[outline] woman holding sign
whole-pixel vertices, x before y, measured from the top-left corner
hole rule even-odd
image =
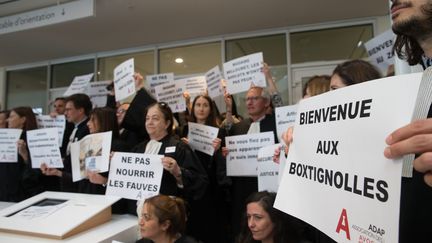
[[[18,160],[4,163],[0,163],[0,201],[18,202],[35,195],[43,191],[43,186],[41,183],[40,178],[41,174],[37,170],[33,170],[31,166],[30,156],[28,147],[26,143],[26,131],[37,129],[37,125],[35,115],[30,107],[16,107],[11,110],[9,117],[7,120],[9,128],[20,129],[22,130],[21,136],[17,143],[18,151]]]
[[[208,183],[208,179],[204,168],[190,147],[182,142],[174,136],[173,125],[173,113],[167,104],[163,103],[155,103],[147,107],[145,114],[145,127],[150,139],[143,142],[132,149],[132,152],[138,153],[155,154],[159,154],[164,155],[162,162],[164,170],[161,183],[160,194],[178,196],[195,200],[201,198],[204,194]]]
[[[203,198],[199,200],[190,202],[192,210],[189,220],[190,230],[190,234],[200,240],[207,242],[227,242],[229,235],[227,231],[229,227],[227,227],[229,221],[228,194],[229,188],[231,184],[230,178],[226,176],[226,160],[221,151],[221,142],[225,140],[224,129],[220,129],[217,137],[213,141],[214,154],[210,155],[195,148],[195,152],[206,171],[209,178],[209,185]],[[191,108],[191,113],[190,122],[218,128],[216,113],[214,104],[209,96],[205,95],[200,95],[194,98]],[[188,134],[189,128],[187,124],[183,129],[182,137],[182,141],[189,145]],[[208,218],[213,218],[209,222]]]

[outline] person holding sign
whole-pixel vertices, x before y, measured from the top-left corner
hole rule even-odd
[[[211,155],[195,149],[195,153],[198,157],[206,171],[209,178],[209,185],[203,198],[200,200],[190,202],[192,210],[189,223],[191,231],[191,235],[198,239],[208,243],[213,242],[225,242],[229,240],[222,237],[228,237],[226,226],[227,226],[229,216],[227,215],[228,209],[228,193],[231,183],[230,178],[226,176],[226,159],[222,156],[221,149],[221,142],[225,140],[224,136],[223,129],[220,129],[217,138],[214,139],[212,145],[215,152]],[[199,95],[192,101],[190,122],[218,128],[215,106],[211,98],[206,95]],[[189,127],[187,124],[183,129],[181,140],[189,145],[188,135]],[[209,218],[213,219],[207,223],[203,223]]]
[[[197,243],[194,239],[183,234],[185,233],[187,217],[185,202],[181,198],[162,195],[158,195],[153,197],[146,199],[143,206],[143,210],[139,221],[139,225],[142,238],[135,243]]]
[[[43,185],[40,180],[40,174],[38,171],[31,168],[31,164],[28,146],[26,144],[26,131],[37,129],[37,125],[35,115],[30,107],[16,107],[11,110],[9,118],[7,120],[9,128],[22,129],[21,136],[17,143],[18,149],[18,161],[9,163],[0,163],[0,201],[17,202],[28,198],[44,191]]]
[[[264,191],[260,192],[256,192],[250,195],[246,200],[246,211],[242,221],[242,230],[236,242],[241,243],[253,243],[257,242],[274,243],[286,243],[309,242],[307,241],[302,241],[301,233],[301,226],[300,221],[274,208],[273,205],[276,197],[276,193]]]
[[[143,142],[134,147],[131,152],[139,153],[156,154],[164,155],[162,162],[164,169],[161,184],[160,193],[166,195],[182,196],[188,199],[196,200],[200,198],[204,195],[208,182],[206,172],[199,160],[189,146],[178,140],[174,134],[173,127],[173,115],[171,110],[167,104],[163,103],[155,103],[147,107],[145,114],[145,127],[150,139]]]

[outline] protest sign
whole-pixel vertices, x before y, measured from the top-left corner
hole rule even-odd
[[[27,143],[31,159],[32,168],[36,169],[40,168],[41,164],[46,164],[50,168],[63,168],[63,163],[60,152],[58,142],[58,128],[49,128],[39,129],[27,131]]]
[[[154,87],[164,83],[173,82],[174,80],[174,73],[163,73],[161,74],[151,75],[147,75],[146,78],[146,87],[153,95],[155,94],[155,90]]]
[[[107,103],[107,96],[109,92],[106,87],[113,81],[101,81],[93,82],[89,83],[87,91],[88,96],[89,96],[93,106],[93,108],[98,107],[105,107]]]
[[[174,114],[176,112],[181,112],[186,110],[186,105],[185,100],[183,96],[183,94],[185,86],[185,81],[183,80],[176,80],[176,81],[155,86],[156,97],[157,97],[158,102],[164,102],[168,104]]]
[[[0,131],[0,163],[14,163],[18,162],[18,152],[17,143],[21,135],[22,131],[21,129],[1,128]]]
[[[159,194],[159,193],[163,171],[163,166],[161,161],[162,155],[130,153],[121,153],[117,152],[113,154],[110,170],[107,185],[106,195],[113,195],[134,200],[142,200]]]
[[[37,115],[36,118],[37,124],[39,129],[48,128],[57,128],[58,136],[58,146],[62,148],[62,140],[63,142],[64,133],[66,125],[66,119],[64,115],[57,115],[56,117],[52,117],[49,115]]]
[[[196,123],[188,122],[188,135],[189,145],[192,149],[197,150],[210,155],[211,157],[214,154],[213,141],[217,137],[219,130],[219,128],[204,125]]]
[[[227,161],[227,176],[257,176],[257,161],[258,153],[259,149],[265,146],[274,144],[274,136],[273,132],[262,132],[264,133],[249,134],[245,135],[231,136],[226,137],[226,145],[228,150]]]
[[[134,59],[132,58],[127,60],[119,65],[114,69],[114,79],[115,99],[116,101],[120,101],[125,99],[132,95],[136,92],[135,88],[134,71]]]
[[[381,71],[386,72],[389,65],[394,64],[394,60],[393,47],[394,43],[395,35],[392,30],[387,30],[387,31],[375,37],[364,44],[364,45],[369,56],[369,61],[374,65],[378,67]]]
[[[263,56],[262,52],[260,52],[232,60],[223,64],[224,76],[227,82],[227,92],[231,94],[241,93],[248,90],[251,86],[253,83],[255,86],[266,87],[266,82],[264,73],[261,70],[263,66]]]
[[[370,81],[329,92],[300,101],[294,128],[293,141],[290,146],[283,177],[278,190],[275,207],[312,225],[338,242],[398,242],[399,206],[400,201],[402,158],[391,160],[384,157],[384,151],[386,147],[385,139],[391,132],[409,123],[412,116],[422,74],[410,74]]]
[[[223,79],[219,66],[215,66],[215,67],[209,70],[205,75],[206,80],[207,84],[208,95],[213,99],[224,94],[223,92],[223,88],[221,83],[221,79]]]
[[[260,148],[258,154],[258,191],[263,191],[265,190],[273,192],[277,192],[278,186],[279,184],[278,179],[279,169],[279,165],[273,161],[273,156],[276,148],[281,146],[279,143],[274,145],[270,145]]]
[[[75,76],[71,84],[63,95],[63,97],[65,97],[78,93],[86,93],[88,85],[93,76],[93,73],[90,74],[78,76]]]
[[[72,174],[72,178],[74,182],[86,178],[86,171],[106,172],[109,168],[109,157],[111,149],[112,133],[111,131],[107,132],[91,134],[86,136],[79,141],[71,144],[71,154]]]
[[[193,77],[181,79],[176,80],[175,82],[184,82],[185,86],[184,91],[185,91],[189,92],[191,99],[192,102],[196,96],[205,94],[207,89],[207,85],[206,81],[205,76],[196,76],[198,77]]]
[[[276,127],[278,140],[282,137],[282,133],[284,132],[290,127],[294,125],[296,114],[297,109],[297,105],[292,105],[290,106],[276,107],[275,111],[276,121]]]

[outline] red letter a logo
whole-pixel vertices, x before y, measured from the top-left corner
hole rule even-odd
[[[336,230],[337,233],[339,233],[341,229],[342,230],[346,232],[346,236],[348,240],[350,240],[350,236],[349,227],[348,219],[346,211],[346,209],[343,209],[340,216],[339,221]]]

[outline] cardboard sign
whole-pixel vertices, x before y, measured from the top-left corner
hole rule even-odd
[[[258,155],[258,191],[263,191],[265,190],[273,192],[277,192],[278,187],[279,183],[278,179],[279,175],[279,164],[273,162],[273,156],[276,148],[280,146],[280,144],[274,144],[276,145],[271,145],[263,147],[259,150]]]
[[[263,66],[263,54],[260,52],[232,60],[223,64],[224,72],[224,76],[227,82],[227,89],[228,93],[233,94],[240,93],[246,91],[254,84],[255,86],[266,87],[266,82],[264,73],[261,70]]]
[[[188,122],[188,135],[189,145],[192,149],[200,151],[207,154],[211,156],[213,156],[214,152],[213,144],[213,140],[216,139],[219,131],[219,128],[217,128],[196,123]]]
[[[226,146],[229,151],[227,157],[227,176],[257,176],[257,171],[258,161],[257,161],[259,149],[265,146],[274,144],[274,136],[273,132],[262,132],[264,133],[259,133],[226,137]]]
[[[402,159],[391,160],[384,157],[384,151],[386,147],[385,139],[393,131],[409,123],[412,116],[422,74],[410,74],[370,81],[329,92],[300,101],[297,113],[292,143],[290,147],[283,176],[274,206],[280,210],[301,219],[317,228],[338,242],[398,242],[399,207],[401,184]]]
[[[117,66],[114,70],[114,81],[115,97],[116,101],[120,101],[125,99],[132,95],[136,92],[135,88],[134,73],[134,60],[135,59],[131,58]]]
[[[71,84],[63,95],[63,97],[65,97],[78,93],[86,93],[87,89],[87,87],[94,74],[92,73],[90,74],[78,76],[75,76]]]
[[[286,131],[289,127],[294,126],[295,118],[296,117],[297,105],[292,105],[290,106],[276,107],[275,111],[276,121],[276,125],[277,135],[279,139],[282,137],[282,133]]]
[[[395,35],[391,29],[379,35],[365,43],[364,45],[369,56],[369,60],[372,64],[376,66],[384,72],[388,71],[387,70],[389,65],[394,64],[394,59],[393,48],[395,37]]]
[[[38,126],[39,129],[48,128],[57,128],[58,136],[58,146],[62,148],[62,143],[64,135],[64,133],[66,125],[66,119],[64,115],[59,115],[55,117],[54,118],[48,115],[38,115],[37,114],[36,119]]]
[[[112,158],[110,171],[107,186],[106,195],[113,195],[134,200],[142,200],[159,194],[163,171],[163,166],[161,161],[162,155],[130,153],[123,153],[115,152]]]
[[[174,73],[163,73],[161,74],[151,75],[147,75],[146,78],[146,85],[148,90],[150,90],[151,94],[155,95],[155,91],[154,87],[164,83],[173,82],[174,80]]]
[[[215,66],[215,67],[209,70],[205,75],[206,80],[207,84],[207,88],[208,94],[211,98],[215,98],[219,96],[224,96],[223,89],[221,82],[221,79],[223,79],[223,77],[219,68],[219,66]]]
[[[58,144],[58,128],[46,128],[44,129],[39,129],[27,131],[27,143],[31,159],[32,167],[36,169],[40,168],[41,164],[44,163],[50,168],[63,168],[63,163],[60,152]]]
[[[109,90],[106,89],[107,85],[108,85],[112,82],[108,80],[109,81],[101,81],[93,82],[89,83],[87,93],[93,105],[93,108],[100,107],[105,107],[107,103],[107,95],[109,94]]]
[[[1,128],[3,129],[0,129],[0,163],[14,163],[18,162],[18,152],[17,143],[21,135],[22,131],[22,129]]]
[[[186,110],[186,105],[185,100],[183,96],[183,94],[185,86],[185,81],[183,80],[176,80],[176,81],[159,85],[155,87],[156,96],[158,101],[159,102],[163,102],[167,103],[170,107],[173,113],[177,112],[181,112]]]
[[[107,132],[91,134],[86,136],[79,141],[71,144],[71,156],[72,172],[73,182],[78,181],[87,178],[86,173],[87,170],[91,171],[104,172],[109,171],[109,157],[111,150],[112,132],[111,131]]]

